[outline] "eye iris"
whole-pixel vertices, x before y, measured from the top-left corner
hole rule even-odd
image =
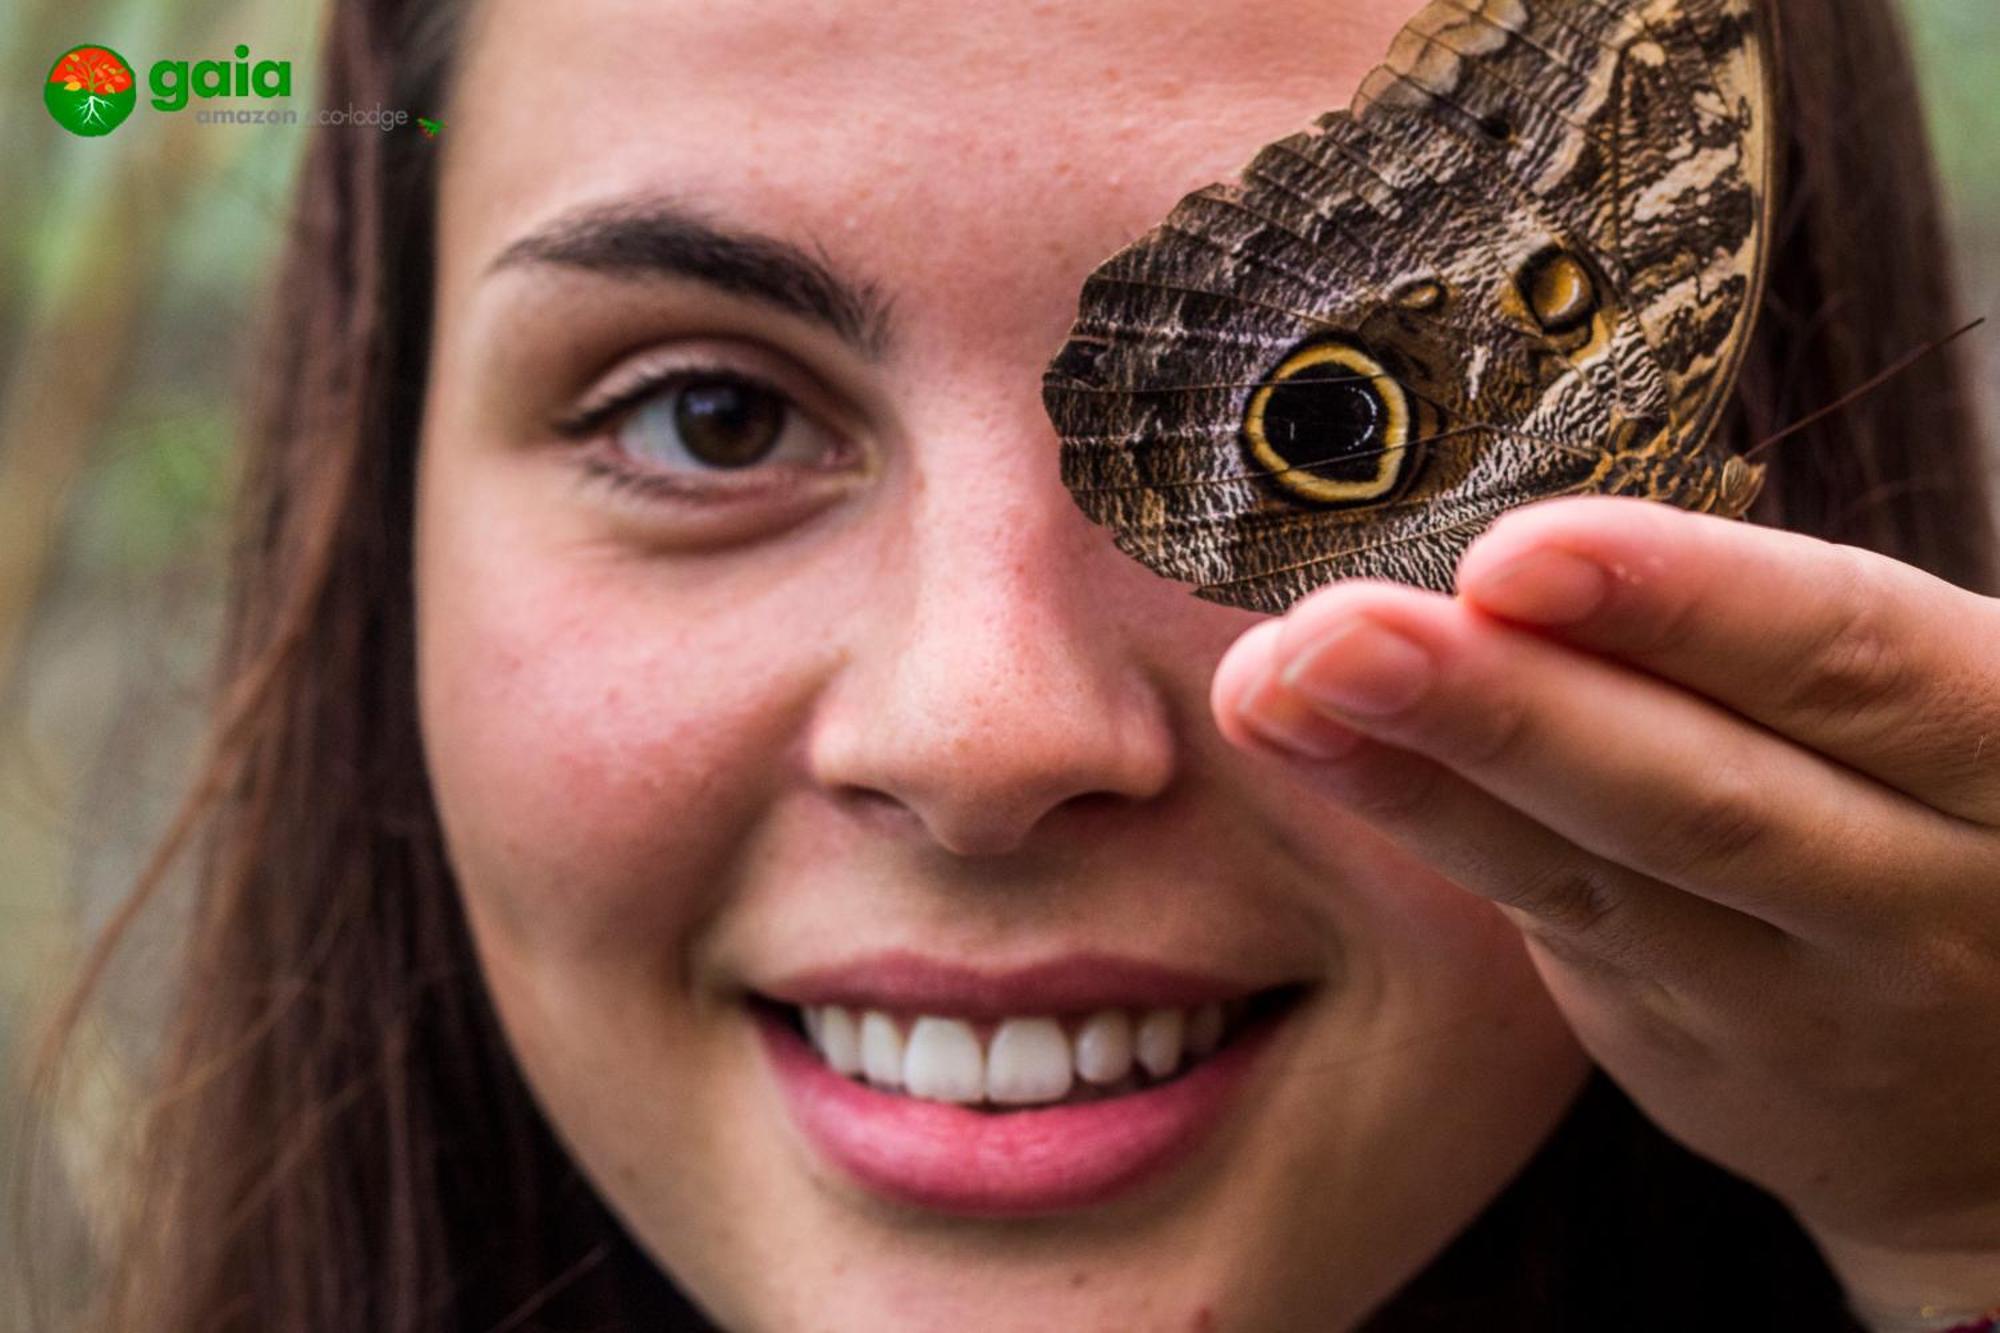
[[[1379,394],[1367,380],[1345,366],[1331,363],[1306,367],[1274,387],[1264,408],[1263,427],[1266,439],[1287,464],[1314,477],[1337,481],[1368,482],[1378,474],[1384,412]]]
[[[674,424],[688,452],[699,460],[720,467],[739,467],[753,464],[768,454],[780,436],[784,421],[784,408],[777,396],[746,384],[723,381],[712,381],[688,385],[677,393],[674,403]]]

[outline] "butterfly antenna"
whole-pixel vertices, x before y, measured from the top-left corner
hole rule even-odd
[[[1849,391],[1836,400],[1745,450],[1742,455],[1746,459],[1843,408],[1876,389],[1929,355],[1943,348],[1986,322],[1985,317],[1979,317],[1950,333],[1921,345],[1864,383]]]

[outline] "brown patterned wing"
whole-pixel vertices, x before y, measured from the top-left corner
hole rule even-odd
[[[1767,44],[1753,0],[1435,0],[1407,27],[1347,110],[1261,150],[1236,182],[1199,189],[1086,280],[1075,325],[1044,376],[1044,401],[1062,440],[1062,477],[1079,504],[1129,554],[1214,601],[1275,613],[1334,577],[1373,575],[1449,591],[1458,554],[1500,511],[1552,495],[1595,491],[1638,495],[1735,515],[1747,508],[1762,474],[1710,444],[1761,293],[1772,146]]]

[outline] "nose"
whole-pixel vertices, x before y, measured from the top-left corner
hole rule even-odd
[[[848,629],[846,662],[821,697],[809,750],[816,780],[854,806],[874,806],[958,856],[991,856],[1017,849],[1058,809],[1140,803],[1170,785],[1176,761],[1172,714],[1163,682],[1139,650],[1147,601],[1174,590],[1129,563],[1079,511],[1059,482],[1051,438],[1045,454],[1025,456],[1017,445],[961,470],[946,465],[913,481],[883,551],[870,610]]]

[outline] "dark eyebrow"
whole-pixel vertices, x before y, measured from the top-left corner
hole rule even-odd
[[[533,264],[551,264],[618,276],[664,275],[692,279],[822,325],[870,359],[879,359],[889,342],[889,307],[873,284],[847,280],[838,275],[822,249],[817,255],[776,237],[721,228],[674,204],[648,201],[595,206],[572,213],[510,244],[493,262],[488,271]]]

